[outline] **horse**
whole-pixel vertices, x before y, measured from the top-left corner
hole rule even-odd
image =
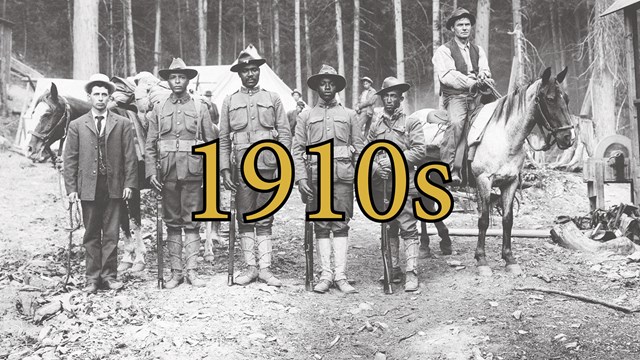
[[[471,173],[475,181],[476,197],[478,204],[478,228],[479,232],[475,255],[478,271],[481,276],[492,276],[492,271],[486,259],[485,248],[486,233],[489,225],[491,190],[495,187],[500,189],[502,208],[502,258],[506,263],[506,271],[514,275],[523,273],[512,252],[511,245],[511,236],[513,224],[513,205],[526,155],[524,146],[527,138],[536,126],[542,132],[545,145],[540,149],[546,151],[556,144],[562,150],[572,147],[575,137],[575,133],[568,107],[569,98],[560,85],[564,80],[568,69],[566,68],[554,77],[551,76],[551,67],[545,69],[540,78],[525,86],[484,106],[478,112],[469,129],[467,140],[469,144],[469,152],[468,161]],[[427,143],[433,145],[438,144],[441,137],[441,125],[425,121],[424,131]],[[429,114],[437,110],[425,109],[420,111],[424,114]]]
[[[50,159],[56,166],[61,154],[66,132],[71,121],[76,119],[90,111],[91,105],[86,101],[60,95],[56,86],[53,82],[50,89],[38,98],[32,116],[38,121],[28,146],[28,157],[34,162],[44,162]],[[120,263],[119,272],[130,268],[135,272],[144,270],[144,257],[146,250],[140,231],[141,222],[140,199],[140,192],[137,190],[132,192],[132,198],[122,204],[120,224],[125,236],[124,243],[124,256]],[[60,139],[59,149],[57,154],[50,149],[51,144]],[[138,162],[139,173],[144,174],[144,160]],[[133,229],[135,233],[135,240],[133,240],[130,220],[133,220]],[[144,185],[144,175],[139,180],[140,190]]]

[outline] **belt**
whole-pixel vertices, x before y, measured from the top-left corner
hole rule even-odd
[[[237,132],[233,133],[232,138],[233,143],[237,145],[252,144],[260,140],[267,139],[275,139],[279,136],[277,130],[258,130],[260,131]]]
[[[193,139],[194,140],[180,140],[176,139],[172,140],[158,140],[158,148],[160,152],[191,152],[193,146],[194,146],[199,144],[203,142]]]

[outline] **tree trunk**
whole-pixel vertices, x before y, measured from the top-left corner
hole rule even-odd
[[[489,56],[489,38],[490,20],[491,0],[478,0],[477,5],[477,13],[475,29],[475,43],[484,49],[485,53]]]
[[[260,7],[260,0],[256,0],[257,25],[258,27],[258,50],[263,57],[264,55],[264,49],[262,37],[262,19]]]
[[[99,55],[98,32],[99,2],[95,1],[74,1],[73,28],[73,79],[87,79],[92,75],[99,72]]]
[[[218,38],[217,61],[218,65],[222,65],[222,0],[219,0],[218,3]]]
[[[108,73],[114,75],[116,74],[114,67],[115,67],[114,60],[114,41],[113,18],[113,0],[109,0],[107,4],[108,8],[107,10],[108,14],[108,47],[109,69]]]
[[[433,49],[433,55],[440,45],[441,40],[440,39],[441,26],[440,17],[440,0],[432,0],[432,14],[433,18],[432,27]],[[434,96],[437,105],[439,103],[440,83],[434,67],[433,77],[434,91]]]
[[[131,0],[124,0],[125,10],[125,15],[124,13],[126,28],[127,50],[127,75],[132,76],[137,73],[136,66],[135,51],[132,14]]]
[[[245,49],[247,45],[246,44],[246,7],[245,0],[242,0],[242,48]]]
[[[300,32],[300,0],[294,0],[294,22],[295,30],[294,28],[295,44],[295,68],[296,84],[296,88],[301,92],[302,86],[301,61],[301,55]]]
[[[352,99],[352,107],[355,108],[357,101],[358,103],[360,76],[359,72],[360,62],[360,0],[354,0],[354,5],[353,30],[354,34],[353,47],[353,56]]]
[[[338,68],[338,73],[344,77],[345,72],[344,65],[344,51],[343,44],[342,21],[342,11],[341,7],[340,0],[336,0],[335,3],[336,25],[336,44],[337,48]],[[339,93],[341,104],[346,105],[345,92],[344,90]]]
[[[616,106],[614,73],[617,71],[617,59],[612,59],[610,54],[616,54],[611,47],[610,39],[621,34],[613,32],[617,29],[606,22],[611,21],[613,17],[607,17],[603,18],[596,16],[593,21],[592,30],[596,34],[593,45],[594,65],[592,72],[592,105],[593,119],[595,123],[596,133],[596,137],[598,141],[605,137],[616,133],[615,122],[616,117],[615,110]],[[600,14],[605,10],[608,4],[607,0],[596,0],[595,5],[595,13]]]
[[[512,9],[514,36],[514,52],[517,63],[515,81],[515,86],[519,87],[523,85],[525,81],[524,64],[524,46],[522,38],[522,28],[521,5],[521,0],[512,0]]]
[[[198,23],[199,53],[199,59],[201,67],[206,65],[207,43],[207,25],[206,21],[207,15],[206,0],[197,0]]]
[[[551,10],[550,8],[551,17],[550,22],[551,20],[551,30],[553,50],[553,60],[554,67],[552,71],[559,72],[561,68],[559,56],[561,52],[559,42],[558,28],[560,24],[558,22],[558,15],[557,13],[558,9],[556,0],[553,0],[551,4]]]
[[[399,81],[404,82],[405,77],[404,66],[404,59],[403,36],[402,9],[401,0],[394,0],[395,27],[396,59],[396,64],[397,77]]]
[[[179,51],[179,55],[181,59],[184,59],[183,53],[182,34],[182,26],[181,5],[181,1],[183,0],[178,0],[177,3],[177,11],[178,31],[178,37]]]
[[[158,72],[160,68],[161,64],[161,8],[162,0],[156,0],[155,9],[156,10],[155,15],[155,30],[154,53],[154,65],[153,72],[155,76],[158,76]]]
[[[273,22],[273,45],[274,71],[280,76],[280,49],[279,26],[279,9],[278,11],[279,0],[272,0]]]
[[[310,37],[309,28],[308,13],[307,0],[302,0],[303,2],[304,17],[305,37],[305,49],[306,73],[307,77],[310,77],[312,73],[311,48],[311,41]],[[313,99],[313,90],[307,87],[307,104],[312,107]]]

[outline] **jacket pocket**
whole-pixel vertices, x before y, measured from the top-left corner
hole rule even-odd
[[[171,131],[172,127],[173,109],[170,107],[165,107],[158,121],[158,131],[160,135],[166,134],[167,133]]]
[[[334,169],[336,177],[340,180],[346,182],[353,182],[355,174],[355,170],[353,165],[351,161],[345,159],[339,160],[341,159],[335,159],[335,165]]]
[[[194,175],[199,176],[203,174],[203,161],[202,156],[189,154],[187,159],[188,165],[188,170],[190,174]]]
[[[350,124],[346,118],[340,117],[334,117],[334,136],[344,144],[349,144],[349,140],[351,133],[351,128]]]
[[[269,103],[264,101],[256,102],[258,112],[259,120],[262,126],[268,129],[273,129],[275,126],[275,109],[272,103]]]
[[[197,128],[198,122],[197,115],[195,112],[191,112],[185,111],[184,114],[184,121],[185,129],[189,132],[193,134],[197,134]]]
[[[323,139],[324,129],[324,123],[322,117],[314,117],[309,119],[308,126],[308,140],[307,145],[315,144],[319,142]]]
[[[234,131],[238,131],[243,129],[247,127],[248,123],[248,119],[247,108],[246,104],[242,104],[238,103],[239,104],[234,104],[230,105],[229,112],[229,122],[230,128]]]

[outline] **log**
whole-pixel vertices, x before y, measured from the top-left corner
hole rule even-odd
[[[640,309],[633,309],[622,306],[601,300],[593,298],[578,294],[553,289],[533,287],[523,287],[521,288],[514,288],[515,291],[535,291],[548,293],[561,295],[573,298],[578,299],[585,302],[602,305],[622,312],[627,313],[640,312]]]
[[[550,238],[550,233],[548,230],[532,229],[512,229],[512,237],[519,238]],[[473,237],[478,237],[478,229],[472,229],[450,228],[449,233],[450,236]],[[502,229],[498,228],[493,229],[487,229],[487,236],[502,236]],[[426,230],[428,235],[437,235],[437,229],[430,227]]]
[[[597,253],[610,252],[622,255],[629,255],[640,250],[640,246],[634,244],[631,240],[624,236],[619,237],[615,239],[604,242],[600,242],[592,240],[583,234],[572,221],[566,223],[557,225],[551,230],[551,237],[554,242],[563,247],[570,249],[588,253]]]

